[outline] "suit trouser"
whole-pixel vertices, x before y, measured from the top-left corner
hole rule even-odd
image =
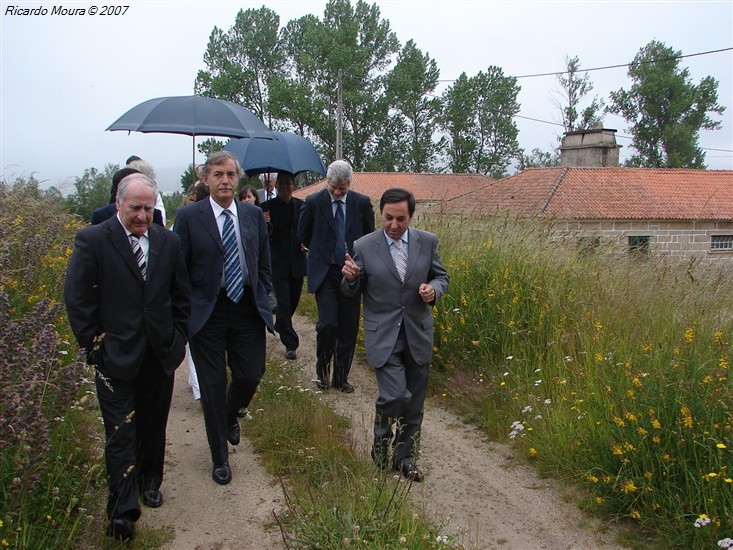
[[[194,359],[199,382],[207,436],[213,464],[220,465],[228,460],[227,428],[237,422],[238,409],[248,407],[255,393],[265,369],[265,325],[256,307],[251,289],[247,286],[244,296],[238,304],[228,298],[224,289],[220,292],[212,314],[199,332],[190,339],[190,351]],[[231,381],[227,387],[227,361],[231,372]]]
[[[297,308],[301,297],[304,277],[273,277],[273,287],[277,301],[277,306],[275,328],[279,335],[281,341],[287,350],[296,350],[299,346],[299,338],[292,324],[292,318]]]
[[[136,378],[132,380],[104,378],[97,371],[95,382],[106,433],[105,457],[109,495],[107,509],[108,518],[124,516],[134,521],[140,517],[138,490],[158,489],[162,482],[164,465],[166,430],[174,383],[174,376],[166,374],[152,351],[148,349],[145,359]]]
[[[340,292],[340,284],[342,279],[341,266],[332,263],[323,282],[315,294],[318,312],[318,320],[316,324],[317,338],[317,363],[316,367],[318,379],[328,385],[328,373],[333,357],[333,386],[338,388],[347,381],[351,366],[355,349],[359,323],[361,296],[347,297]]]
[[[400,332],[393,350],[386,364],[375,369],[379,395],[375,403],[375,418],[374,429],[375,443],[388,445],[392,440],[393,452],[393,464],[398,465],[404,460],[414,457],[415,447],[419,442],[421,426],[424,414],[424,401],[427,393],[429,374],[429,364],[419,364],[415,362],[409,349],[403,328]],[[392,426],[396,422],[396,435],[393,434]]]

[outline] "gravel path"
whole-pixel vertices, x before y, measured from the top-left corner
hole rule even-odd
[[[587,549],[598,548],[621,549],[614,541],[614,530],[606,530],[607,525],[582,514],[576,506],[563,500],[560,486],[551,480],[540,479],[531,468],[517,463],[510,447],[485,441],[478,431],[462,423],[459,418],[427,401],[423,427],[421,467],[426,475],[423,484],[413,484],[412,494],[436,522],[446,525],[445,532],[455,534],[466,548],[534,550]],[[175,538],[169,548],[208,550],[285,548],[273,518],[273,510],[279,513],[282,505],[282,492],[277,482],[265,472],[245,438],[238,447],[229,447],[233,481],[227,486],[217,486],[211,478],[211,467],[201,408],[193,399],[187,384],[187,367],[185,363],[178,371],[169,423],[166,476],[162,489],[166,500],[160,509],[144,509],[142,522],[149,525],[174,528]],[[357,391],[349,395],[330,390],[322,396],[341,414],[351,418],[355,438],[366,461],[371,440],[371,428],[376,387],[373,374],[366,365],[355,362],[350,379]],[[301,340],[297,363],[301,367],[304,384],[311,384],[315,369],[315,331],[313,323],[305,317],[296,316],[294,323]],[[284,348],[274,336],[268,336],[268,353],[277,358],[283,358]]]

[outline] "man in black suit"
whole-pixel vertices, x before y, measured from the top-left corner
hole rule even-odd
[[[142,172],[133,168],[126,167],[117,171],[113,176],[112,181],[112,185],[110,191],[110,200],[108,204],[93,211],[91,215],[91,224],[96,225],[101,223],[114,216],[117,212],[116,200],[119,184],[123,178],[131,174]],[[153,213],[153,223],[164,226],[161,210],[156,208]]]
[[[227,151],[219,151],[210,156],[201,171],[201,180],[210,192],[208,198],[178,209],[174,224],[174,231],[181,236],[183,251],[192,285],[192,306],[189,326],[190,348],[196,367],[201,393],[207,436],[213,463],[212,478],[221,485],[231,482],[227,441],[236,446],[240,440],[240,428],[237,418],[239,409],[247,407],[255,393],[265,369],[265,328],[273,332],[272,311],[267,297],[272,286],[268,234],[262,210],[255,205],[235,200],[238,181],[242,172],[236,157]],[[231,371],[231,383],[227,386],[227,361]]]
[[[85,228],[77,234],[65,281],[64,296],[71,327],[80,346],[86,350],[87,361],[96,368],[96,388],[106,433],[105,457],[109,492],[107,514],[111,521],[106,534],[118,539],[126,540],[134,538],[134,523],[140,516],[138,492],[142,493],[143,503],[153,508],[162,505],[161,483],[163,478],[166,424],[172,396],[174,372],[184,358],[190,307],[190,287],[179,237],[152,222],[157,187],[154,182],[142,174],[132,174],[121,180],[116,200],[117,214],[103,223]]]
[[[273,287],[277,302],[275,327],[286,350],[285,357],[294,361],[297,357],[296,351],[299,345],[299,338],[292,324],[292,319],[301,298],[303,282],[306,273],[307,259],[304,246],[298,238],[297,231],[299,216],[303,201],[292,196],[296,186],[294,175],[285,171],[279,171],[276,179],[277,196],[261,204],[270,232],[270,241]]]
[[[326,188],[307,197],[301,211],[298,229],[299,240],[309,249],[307,265],[308,291],[315,294],[318,309],[317,334],[317,384],[320,389],[326,389],[330,383],[343,392],[350,393],[355,391],[348,378],[356,343],[360,311],[360,297],[347,297],[339,291],[342,275],[341,270],[344,263],[345,253],[352,249],[355,240],[373,231],[375,227],[374,211],[368,196],[349,190],[354,171],[346,161],[336,160],[328,167]],[[332,357],[334,361],[332,382],[328,381]]]

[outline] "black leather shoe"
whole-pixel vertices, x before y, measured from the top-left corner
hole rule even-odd
[[[328,385],[320,380],[319,378],[317,381],[316,379],[316,384],[317,388],[321,390],[325,390],[328,389]]]
[[[395,470],[400,472],[403,476],[415,482],[423,482],[424,476],[417,466],[416,466],[412,460],[407,459],[398,464],[394,465]]]
[[[240,442],[240,426],[237,420],[235,423],[231,425],[227,428],[227,439],[230,444],[234,446],[238,445]]]
[[[289,360],[295,360],[297,359],[297,355],[296,350],[292,349],[288,349],[285,353],[285,358]]]
[[[354,386],[347,382],[342,383],[339,388],[343,393],[353,393],[354,391]]]
[[[153,489],[143,491],[143,495],[142,499],[145,506],[153,508],[156,508],[161,506],[163,502],[163,495],[159,490]]]
[[[134,540],[134,523],[130,520],[124,517],[117,517],[112,519],[106,530],[106,535],[117,540],[123,541]]]
[[[217,484],[223,485],[227,484],[232,480],[231,472],[227,461],[223,464],[219,465],[214,465],[212,473],[212,477]]]

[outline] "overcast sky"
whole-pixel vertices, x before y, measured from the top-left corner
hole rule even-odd
[[[192,159],[192,139],[187,136],[104,131],[106,127],[133,106],[150,98],[192,94],[197,71],[204,68],[203,57],[212,28],[230,29],[239,10],[262,7],[263,1],[124,1],[117,5],[130,5],[124,16],[50,15],[51,7],[86,8],[108,4],[88,2],[2,2],[0,86],[0,172],[5,179],[33,174],[47,185],[55,185],[66,193],[73,190],[73,179],[92,166],[101,170],[108,163],[121,163],[135,153],[155,166],[161,190],[178,190],[180,175]],[[658,40],[686,55],[733,47],[733,2],[609,1],[542,2],[466,0],[377,0],[383,18],[388,20],[401,45],[413,38],[419,48],[438,62],[442,90],[464,71],[470,77],[492,65],[500,66],[508,77],[564,70],[564,57],[578,55],[583,69],[628,63],[650,40]],[[719,102],[728,108],[721,118],[723,130],[701,133],[700,144],[706,151],[708,168],[733,170],[733,51],[683,58],[681,65],[689,68],[695,84],[709,74],[719,81]],[[519,79],[520,93],[519,144],[528,152],[535,148],[550,150],[563,128],[547,122],[559,122],[559,114],[552,102],[557,79],[551,76]],[[322,17],[326,1],[271,0],[264,4],[280,15],[281,26],[308,13]],[[607,99],[609,91],[631,87],[626,68],[590,72],[597,95]],[[622,160],[629,156],[627,124],[618,116],[608,115],[604,126],[619,130]],[[10,15],[9,6],[48,8],[49,15]]]

